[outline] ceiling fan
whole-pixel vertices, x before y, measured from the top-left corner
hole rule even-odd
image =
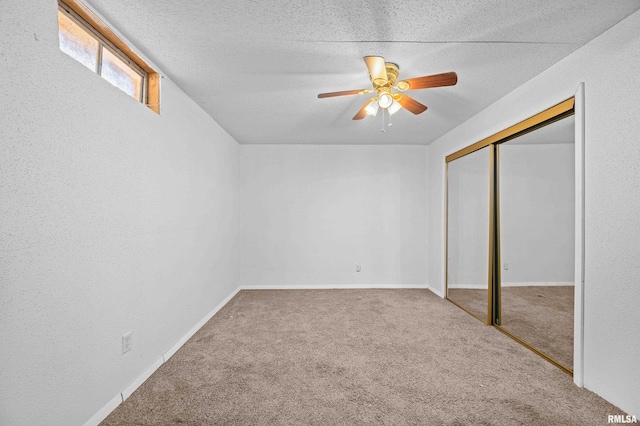
[[[351,95],[375,93],[374,97],[369,99],[355,115],[352,120],[359,120],[368,115],[375,116],[380,108],[388,111],[391,116],[400,109],[404,108],[416,115],[425,111],[428,107],[401,92],[412,90],[455,85],[457,81],[457,73],[451,72],[420,77],[397,81],[399,67],[396,63],[385,62],[383,57],[377,56],[365,56],[364,60],[368,68],[373,89],[351,90],[318,94],[318,98],[324,98]]]

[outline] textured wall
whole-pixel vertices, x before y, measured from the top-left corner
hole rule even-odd
[[[419,146],[257,145],[241,145],[241,249],[240,276],[242,285],[274,286],[343,285],[353,284],[372,285],[426,285],[426,147]],[[361,263],[362,272],[355,272],[355,263]]]
[[[237,287],[238,144],[168,79],[162,79],[162,114],[158,116],[58,50],[56,1],[22,2],[18,8],[4,1],[0,6],[0,222],[0,425],[72,425],[84,423],[137,377]],[[133,331],[133,350],[121,355],[121,335]]]
[[[637,117],[640,106],[640,87],[635,76],[640,75],[640,12],[636,12],[589,43],[430,145],[429,284],[440,291],[444,290],[444,156],[492,134],[574,95],[580,82],[585,82],[585,251],[584,385],[632,414],[640,415],[640,368],[637,359],[640,348],[640,317],[637,313],[640,302],[640,287],[637,280],[640,275],[640,227],[637,219],[640,208],[640,146],[637,141],[640,130],[640,122]]]

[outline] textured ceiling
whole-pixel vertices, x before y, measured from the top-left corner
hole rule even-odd
[[[481,0],[337,1],[276,0],[270,1],[244,0],[224,1],[212,0],[88,0],[90,4],[156,64],[240,143],[299,143],[342,144],[385,143],[428,144],[589,41],[640,7],[639,0],[617,0],[613,2],[590,0],[539,1]],[[459,75],[457,86],[412,91],[407,93],[430,108],[418,117],[403,109],[391,118],[392,125],[383,134],[381,114],[358,121],[350,120],[369,97],[364,95],[318,99],[317,94],[323,92],[369,88],[371,84],[363,59],[364,55],[378,55],[400,66],[400,79],[453,71]]]

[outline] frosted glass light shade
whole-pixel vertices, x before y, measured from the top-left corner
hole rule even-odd
[[[372,116],[376,116],[379,108],[379,106],[376,99],[374,98],[370,102],[365,109],[365,110],[367,114]]]
[[[385,109],[390,107],[394,101],[390,93],[381,93],[378,98],[378,104],[381,108]]]
[[[394,99],[390,107],[389,105],[388,111],[390,115],[392,115],[394,114],[402,108],[400,104],[395,100]]]

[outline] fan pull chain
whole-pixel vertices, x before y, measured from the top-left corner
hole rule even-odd
[[[386,132],[385,127],[385,113],[389,112],[385,109],[383,109],[382,116],[382,127],[381,132]],[[391,115],[392,114],[389,114],[389,122],[387,125],[387,127],[393,126],[392,125],[391,121],[390,123]]]

